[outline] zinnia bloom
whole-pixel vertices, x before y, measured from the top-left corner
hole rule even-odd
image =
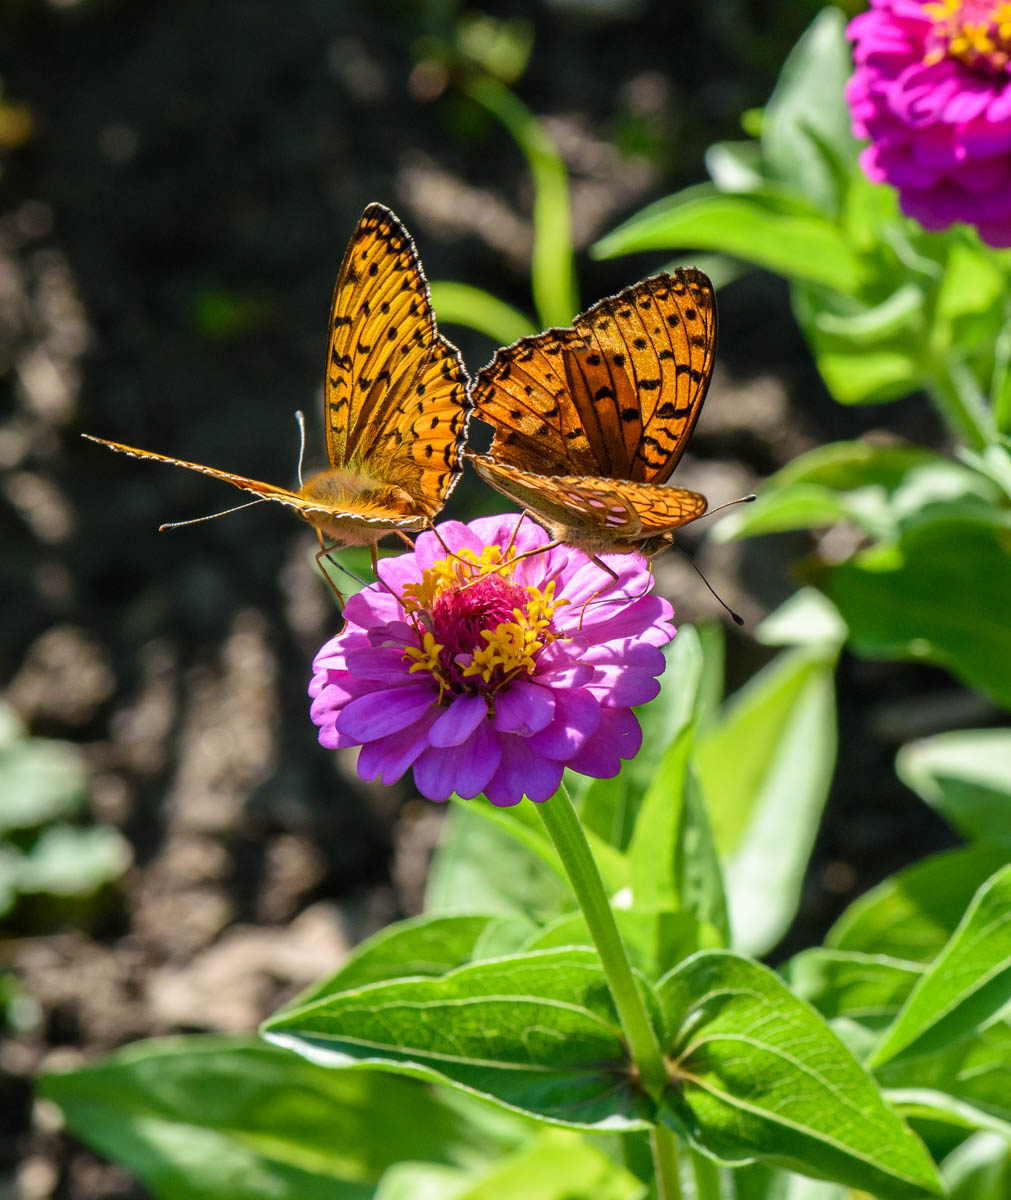
[[[957,220],[976,226],[984,242],[1002,248],[1011,244],[1011,3],[986,0],[937,0],[926,4],[908,0],[872,0],[871,10],[854,18],[847,32],[855,44],[856,70],[846,89],[855,136],[872,140],[860,159],[869,178],[896,186],[903,211],[931,230],[945,229]]]
[[[636,554],[609,556],[617,582],[579,551],[561,546],[521,558],[549,541],[538,525],[512,514],[438,526],[449,555],[431,531],[419,535],[414,552],[380,562],[380,580],[348,600],[345,629],[321,649],[314,663],[311,713],[324,747],[361,746],[358,774],[390,784],[411,767],[420,793],[441,802],[454,792],[468,799],[483,793],[496,805],[545,800],[557,790],[565,767],[593,777],[612,777],[641,747],[641,730],[630,707],[654,698],[665,660],[660,648],[674,636],[671,605],[648,592],[653,583],[646,563]]]

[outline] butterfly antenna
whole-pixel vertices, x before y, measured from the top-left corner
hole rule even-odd
[[[713,588],[700,568],[681,546],[675,543],[672,547],[678,551],[698,575],[707,588],[720,605],[724,608],[736,625],[743,626],[744,622],[743,618],[728,606]]]
[[[261,497],[217,513],[181,521],[160,524],[158,528],[160,532],[209,521],[217,518],[263,502],[265,498]]]
[[[300,445],[297,470],[298,483],[301,489],[303,486],[303,476],[302,471],[304,454],[306,442],[306,434],[304,413],[300,410],[296,410],[295,417],[300,433]]]
[[[757,500],[757,494],[751,493],[744,496],[728,502],[723,503],[715,508],[709,509],[700,516],[707,517],[714,515],[720,511],[741,503],[749,503]]]

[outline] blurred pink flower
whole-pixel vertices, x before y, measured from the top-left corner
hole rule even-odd
[[[439,535],[455,556],[449,558],[431,531],[418,536],[414,552],[380,562],[381,583],[372,584],[347,601],[345,629],[322,648],[314,663],[311,713],[324,747],[362,746],[357,767],[362,778],[394,782],[411,766],[417,787],[429,800],[445,801],[453,792],[470,799],[482,793],[497,806],[545,800],[557,790],[565,767],[592,777],[612,777],[641,747],[641,730],[631,708],[656,696],[665,660],[660,648],[674,637],[671,605],[647,591],[653,585],[644,559],[632,554],[607,557],[620,579],[616,582],[578,550],[560,546],[514,562],[522,554],[548,543],[548,535],[538,526],[513,514],[439,525]]]
[[[1011,246],[1011,5],[984,0],[937,0],[926,4],[910,0],[872,0],[871,10],[855,17],[847,31],[854,44],[856,70],[845,89],[856,137],[872,139],[860,158],[868,178],[896,186],[903,211],[931,230],[945,229],[957,220],[976,226],[983,241],[997,247]]]

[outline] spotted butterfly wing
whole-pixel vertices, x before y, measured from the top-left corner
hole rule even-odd
[[[89,439],[136,458],[170,463],[225,481],[262,499],[284,503],[317,529],[322,545],[328,538],[337,545],[373,544],[389,531],[415,531],[429,526],[459,478],[469,410],[466,373],[457,350],[438,333],[425,278],[413,242],[393,212],[374,203],[364,211],[344,255],[331,306],[324,411],[330,467],[309,479],[295,491],[214,468],[86,435]]]
[[[669,542],[673,530],[704,513],[707,500],[696,492],[663,486],[677,465],[698,419],[713,370],[717,332],[715,297],[710,280],[699,270],[688,268],[650,278],[601,302],[576,318],[571,329],[552,329],[500,350],[476,379],[473,394],[476,414],[496,429],[488,456],[472,456],[482,478],[542,519],[557,539],[596,554],[637,549],[650,552]]]

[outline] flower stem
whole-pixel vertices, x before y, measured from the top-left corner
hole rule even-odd
[[[655,1101],[659,1101],[670,1080],[655,1032],[643,1002],[596,863],[564,783],[552,799],[537,806],[544,825],[562,861],[598,952],[618,1013],[624,1035],[644,1088]],[[657,1193],[661,1200],[681,1200],[677,1143],[674,1133],[665,1125],[659,1124],[653,1127],[651,1137],[656,1175]]]
[[[695,1182],[696,1200],[720,1200],[721,1192],[718,1165],[712,1160],[694,1149],[690,1152]]]
[[[644,1088],[657,1101],[670,1082],[657,1038],[634,978],[625,946],[620,936],[604,886],[581,824],[563,784],[555,796],[537,807],[543,822],[564,866],[598,952],[618,1013],[624,1034]]]

